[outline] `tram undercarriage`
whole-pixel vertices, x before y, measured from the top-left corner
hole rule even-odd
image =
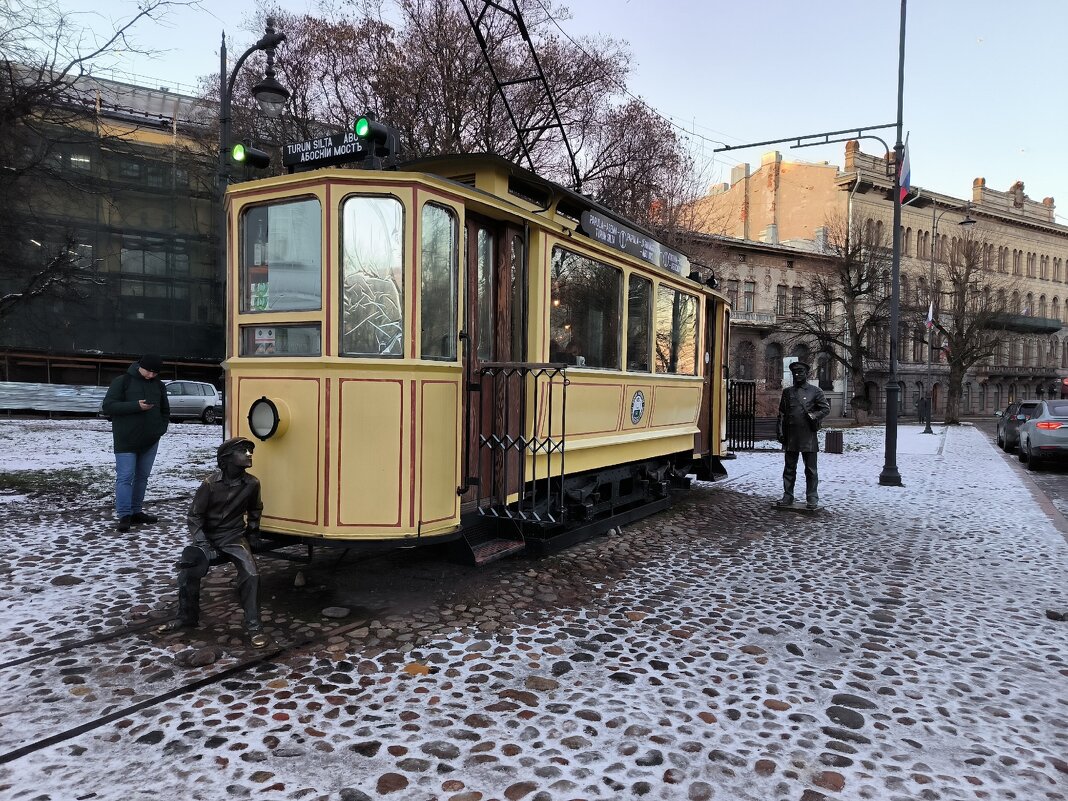
[[[462,517],[464,539],[474,563],[481,564],[521,551],[537,556],[551,553],[668,508],[672,502],[672,491],[690,488],[693,465],[692,454],[677,454],[672,456],[615,466],[585,473],[555,478],[527,485],[520,497],[507,505],[493,504],[484,506]]]

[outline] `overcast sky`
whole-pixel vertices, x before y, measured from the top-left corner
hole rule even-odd
[[[562,30],[573,37],[606,33],[629,42],[634,58],[629,90],[688,131],[699,159],[708,163],[712,180],[729,180],[730,168],[742,160],[757,164],[768,147],[713,154],[713,148],[895,122],[900,6],[897,0],[822,0],[813,4],[790,0],[751,0],[746,4],[722,0],[572,0],[571,19],[559,19]],[[1068,30],[1068,3],[1063,0],[913,0],[908,9],[905,61],[904,128],[909,134],[913,184],[967,199],[974,177],[985,176],[988,186],[1001,190],[1022,179],[1031,198],[1053,197],[1060,202],[1058,221],[1068,225],[1068,164],[1062,155],[1068,113],[1065,95],[1068,60],[1063,54],[1063,38]],[[164,25],[143,27],[136,36],[140,44],[157,50],[157,56],[122,59],[115,67],[173,88],[195,85],[198,77],[217,72],[219,35],[225,28],[232,50],[240,50],[256,39],[245,24],[255,7],[254,0],[205,1],[201,8],[174,11]],[[77,21],[100,32],[135,13],[135,0],[59,0],[61,7],[80,13]],[[793,150],[778,144],[786,159],[843,163],[844,144]],[[286,7],[294,11],[315,8],[316,0],[287,0]],[[880,153],[881,144],[870,140],[863,143],[866,152]],[[893,146],[893,128],[878,133]]]

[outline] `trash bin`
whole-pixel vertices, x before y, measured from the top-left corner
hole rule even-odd
[[[843,454],[843,432],[840,430],[827,430],[825,437],[825,453]]]

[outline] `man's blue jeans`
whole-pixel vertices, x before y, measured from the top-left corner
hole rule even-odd
[[[115,453],[116,473],[115,507],[117,516],[122,517],[142,512],[142,506],[149,476],[153,466],[158,447],[158,441],[142,453],[129,452]]]

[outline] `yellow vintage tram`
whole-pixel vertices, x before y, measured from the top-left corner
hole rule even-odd
[[[227,191],[228,272],[227,419],[230,434],[257,438],[254,470],[263,485],[265,535],[276,541],[408,546],[465,537],[479,563],[524,547],[546,550],[664,507],[690,472],[709,479],[722,475],[729,309],[723,296],[691,277],[687,259],[586,198],[492,155],[423,159],[396,170],[322,169],[243,183]]]

